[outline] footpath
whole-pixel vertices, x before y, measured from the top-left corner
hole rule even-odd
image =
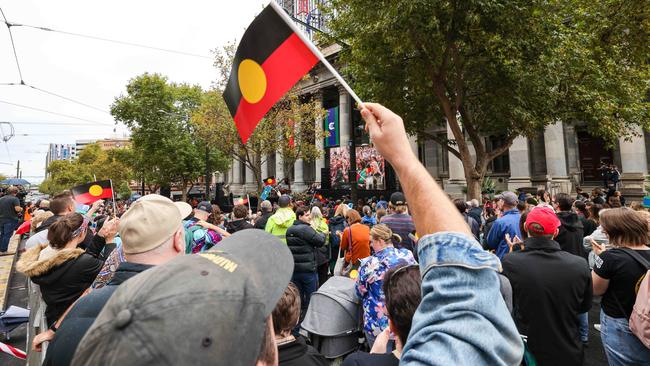
[[[14,236],[11,241],[8,252],[14,254],[0,257],[0,310],[5,310],[12,305],[27,308],[28,301],[25,276],[15,271],[15,264],[21,253],[15,254],[21,244],[18,236]],[[11,332],[7,339],[4,334],[0,333],[0,341],[24,351],[27,351],[26,342],[27,324],[23,324]],[[5,366],[25,366],[26,362],[5,353],[0,353],[0,365]]]
[[[11,239],[7,255],[0,256],[0,310],[5,310],[5,302],[7,298],[9,286],[9,280],[12,269],[16,256],[15,254],[19,244],[20,240],[20,236],[14,235]]]

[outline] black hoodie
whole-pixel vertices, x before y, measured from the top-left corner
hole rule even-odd
[[[295,341],[278,346],[278,350],[279,366],[323,366],[328,365],[328,361],[311,346],[307,345],[304,339],[300,335]]]
[[[249,222],[244,219],[238,219],[231,221],[226,224],[226,229],[228,233],[233,234],[238,231],[240,231],[246,229],[255,228]]]
[[[577,214],[571,211],[564,211],[562,212],[558,212],[557,215],[561,223],[558,236],[554,240],[560,244],[561,249],[570,253],[576,255],[586,258],[587,255],[583,246],[584,230],[583,225]]]

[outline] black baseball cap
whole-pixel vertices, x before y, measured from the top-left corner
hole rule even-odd
[[[212,206],[210,202],[208,201],[201,201],[196,207],[197,210],[200,210],[208,213],[212,213]]]
[[[150,269],[130,279],[118,287],[80,343],[72,365],[198,365],[211,364],[234,365],[254,365],[259,353],[267,325],[266,321],[289,283],[293,270],[293,258],[286,244],[272,235],[261,230],[242,230],[223,240],[211,250],[198,254],[182,255],[165,264]]]
[[[390,203],[396,206],[402,205],[406,205],[406,199],[403,193],[398,191],[399,192],[394,192],[390,197]]]

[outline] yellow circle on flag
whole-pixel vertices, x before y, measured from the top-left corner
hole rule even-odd
[[[258,63],[250,59],[245,59],[240,64],[238,70],[238,79],[239,85],[243,98],[248,102],[252,104],[259,102],[264,96],[266,91],[267,83],[265,72]]]
[[[94,185],[90,187],[88,191],[90,195],[95,196],[95,197],[99,196],[103,193],[103,189],[101,186],[97,185]]]

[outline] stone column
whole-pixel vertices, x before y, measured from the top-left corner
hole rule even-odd
[[[304,180],[304,163],[303,159],[297,159],[294,164],[294,177],[296,179],[292,183],[292,191],[297,192],[305,191],[306,187]]]
[[[321,152],[322,156],[315,160],[315,182],[319,184],[321,183],[321,170],[325,166],[324,162],[325,156],[324,148],[323,129],[323,119],[318,117],[315,121],[315,129],[316,133],[315,142],[316,148]],[[320,91],[314,94],[314,99],[320,102],[319,104],[322,108],[322,93]]]
[[[233,178],[231,188],[230,188],[232,193],[236,195],[241,194],[242,189],[243,185],[243,182],[241,182],[241,164],[239,160],[233,159],[233,165],[232,170]]]
[[[552,195],[562,192],[565,193],[570,193],[572,189],[572,185],[568,175],[566,153],[564,139],[564,130],[562,121],[559,121],[551,125],[547,126],[544,132],[545,152],[548,180],[550,184],[548,188]]]
[[[245,187],[245,191],[255,191],[257,188],[257,183],[254,176],[252,169],[247,166],[244,168],[246,169],[245,176],[246,180]]]
[[[448,155],[449,164],[448,168],[449,178],[444,183],[444,191],[455,197],[463,197],[463,187],[466,187],[466,183],[462,161],[450,152],[444,150]],[[449,125],[447,122],[447,138],[451,140],[455,138]]]
[[[514,141],[509,150],[510,177],[508,181],[508,190],[513,191],[521,187],[531,187],[531,183],[529,154],[528,139],[523,136],[519,136]]]
[[[624,196],[626,196],[628,201],[634,200],[638,200],[645,195],[644,188],[644,184],[645,178],[648,173],[645,141],[643,132],[639,126],[632,127],[634,133],[640,136],[633,136],[628,142],[623,138],[619,139],[620,152],[621,156],[621,167],[618,168],[621,173],[621,184],[619,188]]]
[[[283,179],[285,178],[285,176],[283,164],[283,159],[280,153],[276,151],[275,160],[275,177],[278,182]]]
[[[408,135],[408,139],[411,149],[415,156],[419,158],[418,153],[418,143],[417,136],[414,136]]]
[[[350,96],[344,88],[339,86],[339,122],[340,144],[341,147],[345,146],[349,146],[349,142],[351,137],[350,133],[351,125],[351,117],[349,107],[350,100]]]

